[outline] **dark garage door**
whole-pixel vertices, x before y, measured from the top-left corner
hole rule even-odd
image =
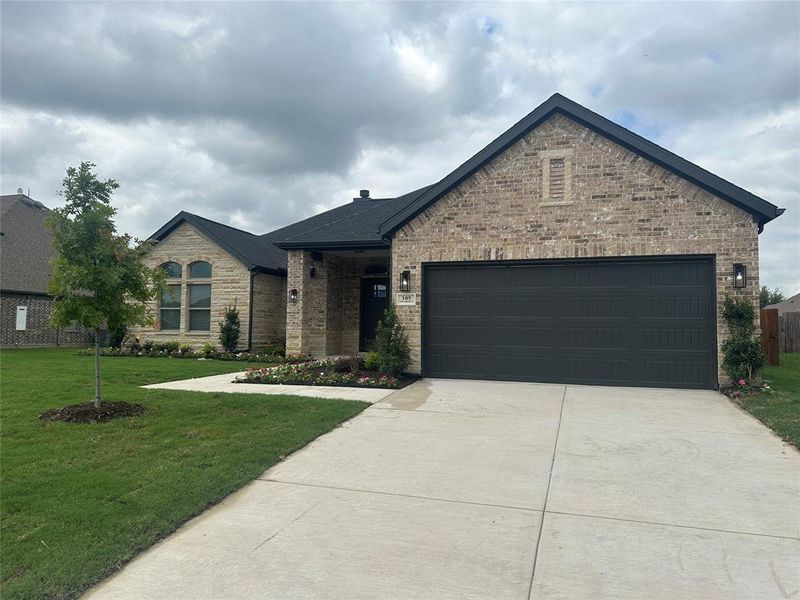
[[[712,258],[707,257],[666,259],[586,260],[527,263],[474,263],[423,266],[423,373],[429,377],[467,378],[618,385],[711,388],[716,386],[715,288]]]

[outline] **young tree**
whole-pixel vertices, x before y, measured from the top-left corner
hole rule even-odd
[[[50,292],[56,299],[51,321],[56,325],[65,325],[74,320],[95,331],[95,385],[94,406],[99,407],[101,403],[99,347],[99,331],[104,323],[110,332],[133,325],[142,325],[152,322],[145,303],[155,297],[163,282],[163,275],[160,270],[147,268],[142,259],[150,245],[135,242],[129,235],[118,235],[114,221],[116,210],[111,204],[112,192],[120,186],[112,179],[101,181],[92,171],[94,163],[82,162],[78,168],[68,167],[60,193],[66,202],[65,207],[53,210],[49,223],[54,235],[54,244],[57,254],[50,282]]]
[[[775,288],[774,290],[770,290],[766,285],[763,285],[760,290],[760,308],[764,308],[766,306],[782,302],[785,298],[779,288]]]

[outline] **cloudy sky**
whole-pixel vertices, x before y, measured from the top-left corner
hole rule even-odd
[[[259,234],[350,200],[360,188],[370,188],[374,197],[397,195],[439,179],[557,91],[788,210],[761,234],[761,282],[795,293],[800,285],[800,3],[461,3],[341,3],[337,4],[279,3],[20,3],[4,1],[0,4],[1,50],[0,79],[1,123],[0,176],[3,194],[21,187],[49,206],[54,206],[65,167],[87,159],[96,163],[100,176],[118,179],[119,229],[145,238],[182,208]]]

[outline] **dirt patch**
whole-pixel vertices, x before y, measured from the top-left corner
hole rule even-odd
[[[142,415],[146,409],[143,405],[121,402],[102,402],[99,408],[95,407],[93,402],[82,403],[49,410],[40,415],[40,419],[44,421],[60,421],[80,423],[91,423],[106,422],[115,419]]]

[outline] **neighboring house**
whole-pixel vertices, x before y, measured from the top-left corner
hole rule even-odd
[[[20,189],[17,194],[0,196],[0,311],[1,315],[0,344],[4,347],[81,345],[93,342],[93,333],[75,324],[67,327],[54,327],[49,322],[54,300],[48,293],[48,286],[55,250],[52,244],[52,234],[44,223],[50,212],[43,204],[28,197]]]
[[[789,312],[800,312],[800,292],[780,302],[766,306],[764,309],[777,309],[779,316]]]
[[[705,388],[716,388],[721,376],[719,347],[727,332],[719,306],[727,293],[758,301],[758,233],[784,210],[718,177],[569,100],[556,94],[439,182],[397,198],[372,199],[366,190],[353,202],[260,237],[182,212],[153,236],[159,243],[151,254],[153,265],[174,262],[175,286],[159,304],[162,327],[144,333],[187,340],[215,339],[222,307],[235,301],[243,310],[247,333],[243,348],[286,334],[286,353],[322,356],[367,350],[382,312],[393,301],[412,345],[412,371],[437,377]],[[210,310],[208,332],[193,331],[191,310]],[[211,278],[199,280],[187,272],[196,260],[211,265]],[[192,301],[191,285],[210,285],[210,308],[205,287]]]

